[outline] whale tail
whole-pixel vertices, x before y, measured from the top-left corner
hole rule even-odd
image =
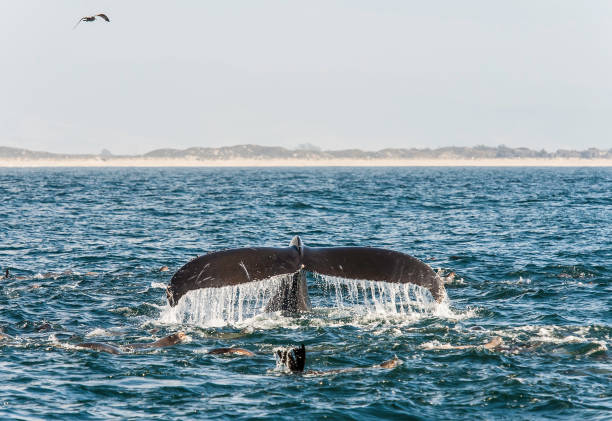
[[[403,253],[384,249],[364,247],[333,247],[321,248],[305,246],[299,237],[295,236],[287,248],[242,248],[215,252],[193,259],[175,273],[167,288],[168,303],[174,307],[181,297],[189,291],[204,288],[216,288],[263,280],[282,275],[292,277],[282,283],[280,290],[273,298],[269,306],[269,311],[283,310],[296,311],[309,309],[309,302],[304,272],[309,272],[348,279],[391,282],[392,283],[411,283],[428,289],[436,301],[441,302],[446,295],[444,283],[431,267],[418,259]]]
[[[416,258],[400,252],[384,249],[364,247],[346,247],[318,248],[304,247],[304,256],[302,260],[304,266],[304,270],[320,274],[348,279],[376,281],[395,283],[411,283],[428,289],[435,300],[439,302],[443,300],[446,294],[443,282],[430,266]]]
[[[302,270],[300,270],[292,275],[287,276],[282,280],[278,290],[265,307],[265,312],[274,312],[279,311],[293,313],[297,311],[308,311],[312,308],[308,293],[308,289],[306,281],[306,273]]]

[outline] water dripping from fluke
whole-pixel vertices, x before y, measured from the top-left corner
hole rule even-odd
[[[205,327],[217,327],[246,324],[255,317],[265,315],[268,304],[278,291],[283,283],[291,281],[292,275],[281,275],[264,280],[230,286],[215,288],[205,288],[189,291],[175,307],[165,306],[158,321],[164,324],[190,324]],[[330,298],[322,305],[331,304],[332,308],[353,311],[371,316],[396,317],[413,319],[422,317],[433,316],[447,318],[462,318],[449,310],[447,302],[438,303],[427,289],[416,285],[407,283],[403,284],[363,280],[356,280],[315,274],[315,281]]]
[[[278,290],[282,283],[288,281],[292,275],[281,275],[264,280],[216,288],[206,288],[189,291],[179,302],[175,307],[166,306],[160,316],[160,323],[179,324],[191,324],[209,327],[216,327],[240,323],[264,312],[267,304]]]
[[[427,289],[410,283],[392,283],[375,281],[347,279],[322,275],[316,275],[316,280],[322,284],[324,290],[333,292],[335,307],[340,308],[360,306],[368,313],[386,315],[406,315],[432,313],[439,305]]]

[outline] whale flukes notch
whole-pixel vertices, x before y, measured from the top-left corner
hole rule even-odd
[[[110,20],[106,14],[102,13],[99,14],[91,16],[87,16],[83,17],[77,22],[73,28],[74,29],[82,22],[91,22],[96,20],[96,17],[100,17],[102,19],[107,22],[110,22]]]
[[[447,295],[442,281],[432,268],[418,259],[400,252],[384,249],[364,247],[341,247],[313,248],[304,246],[299,236],[294,236],[288,248],[272,248],[268,247],[242,248],[209,253],[191,260],[174,274],[167,288],[167,296],[170,306],[176,306],[183,295],[192,290],[230,286],[268,279],[276,276],[287,275],[277,293],[266,307],[268,311],[286,310],[290,311],[307,310],[310,306],[307,289],[305,272],[356,280],[380,281],[394,283],[409,283],[423,287],[430,291],[435,300],[439,302]]]

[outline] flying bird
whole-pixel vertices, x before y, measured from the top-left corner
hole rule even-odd
[[[74,29],[78,26],[80,22],[84,21],[85,22],[91,22],[96,20],[96,17],[100,17],[101,18],[107,22],[110,22],[110,20],[107,15],[106,15],[102,13],[94,16],[86,16],[81,18],[74,27],[73,29]]]

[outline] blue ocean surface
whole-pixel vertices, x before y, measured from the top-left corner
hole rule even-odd
[[[11,273],[0,285],[0,414],[0,419],[426,419],[612,419],[612,168],[178,168],[4,169],[0,169],[0,268]],[[448,300],[437,304],[423,290],[406,291],[400,285],[309,276],[308,281],[313,310],[296,316],[263,311],[272,281],[189,294],[189,306],[168,307],[165,290],[173,273],[195,256],[223,249],[252,246],[285,247],[296,234],[309,246],[369,246],[387,248],[413,255],[432,266],[447,282]],[[170,347],[113,354],[77,347],[80,342],[101,342],[116,346],[153,341],[178,331],[187,333],[186,341]],[[273,349],[305,343],[307,351],[306,369],[320,373],[290,374],[277,365]],[[253,351],[254,357],[209,355],[209,349],[235,346]],[[396,355],[402,363],[393,369],[374,367]],[[504,345],[491,350],[482,345],[499,336]],[[360,370],[324,373],[348,367]]]

